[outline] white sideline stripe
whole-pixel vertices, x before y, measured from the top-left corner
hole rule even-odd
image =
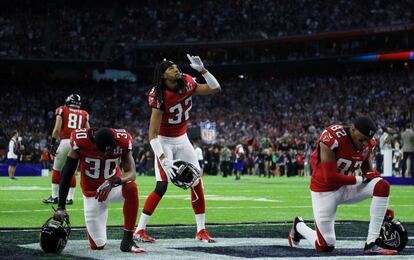
[[[219,254],[192,251],[180,250],[180,248],[185,248],[197,246],[198,247],[208,248],[222,246],[220,247],[243,246],[273,246],[278,245],[287,247],[287,238],[259,238],[255,237],[245,238],[223,238],[217,237],[217,243],[212,244],[208,243],[201,243],[189,238],[183,239],[160,239],[154,244],[146,243],[141,246],[147,251],[139,255],[119,252],[119,246],[120,240],[108,240],[105,250],[94,251],[89,248],[87,240],[69,240],[67,245],[62,254],[63,256],[88,257],[98,259],[122,259],[122,260],[142,258],[147,259],[202,259],[245,259],[245,258]],[[339,256],[321,255],[317,257],[308,257],[304,256],[294,257],[289,257],[289,259],[302,260],[306,260],[351,259],[366,260],[367,258],[372,259],[412,259],[414,255],[399,255],[395,257],[383,256],[379,256],[369,257],[362,255],[362,250],[365,240],[338,240],[336,246],[343,249],[357,249],[361,250],[361,255],[355,256]],[[33,249],[41,251],[39,243],[31,243],[33,244],[18,245],[21,247]],[[313,248],[305,242],[299,247],[310,249]],[[274,257],[254,258],[258,260],[267,259],[278,259]]]
[[[232,209],[286,209],[307,208],[311,208],[313,207],[311,205],[307,206],[300,205],[302,206],[233,206],[235,207],[227,206],[215,206],[217,207],[211,206],[207,208],[210,209],[221,209],[225,210]],[[42,209],[20,210],[4,210],[0,211],[0,213],[16,213],[39,212],[43,212],[50,211],[50,207],[46,209]],[[160,210],[186,210],[190,208],[188,207],[161,207],[156,209]],[[359,208],[367,208],[367,205],[340,205],[343,207],[348,206],[346,207]],[[83,208],[73,208],[67,210],[71,211],[83,211]],[[111,211],[112,210],[121,210],[124,208],[118,207],[114,208],[107,208]],[[414,205],[410,204],[412,205],[398,205],[398,207],[413,207]],[[392,206],[394,205],[389,205]]]

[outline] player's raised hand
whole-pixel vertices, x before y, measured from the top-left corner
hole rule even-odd
[[[380,173],[376,170],[375,169],[371,169],[366,172],[367,173],[362,174],[363,181],[361,182],[366,183],[367,183],[376,178],[380,177]]]
[[[176,170],[178,169],[177,166],[174,165],[174,161],[169,160],[168,158],[164,158],[161,162],[162,167],[169,178],[170,180],[174,178],[176,176],[175,171]]]
[[[201,71],[205,70],[203,63],[200,57],[198,56],[192,56],[188,54],[187,53],[187,58],[189,59],[191,67],[199,72],[203,72]]]
[[[95,199],[96,199],[100,202],[102,202],[106,200],[109,194],[113,187],[119,186],[121,184],[121,180],[119,176],[114,176],[107,180],[99,186],[96,192]]]

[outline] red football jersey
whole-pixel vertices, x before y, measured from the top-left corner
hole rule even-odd
[[[95,196],[97,188],[107,179],[111,178],[113,176],[121,176],[121,171],[119,166],[121,161],[121,157],[123,156],[132,150],[132,139],[130,134],[124,129],[112,129],[115,135],[115,144],[113,149],[108,155],[103,155],[96,147],[92,141],[91,136],[93,129],[79,129],[72,132],[70,141],[72,149],[78,151],[80,155],[81,187],[84,195],[88,197]]]
[[[88,120],[89,122],[89,115],[86,111],[81,109],[77,109],[65,106],[61,106],[56,109],[55,115],[58,116],[58,115],[62,117],[62,126],[60,134],[60,138],[62,139],[66,139],[70,138],[72,131],[78,129],[85,128],[85,125]]]
[[[180,92],[176,92],[168,90],[163,90],[164,99],[164,103],[160,104],[156,101],[155,96],[155,87],[151,90],[148,96],[148,102],[151,107],[160,109],[164,111],[159,132],[160,135],[170,137],[175,137],[183,135],[187,132],[187,121],[189,118],[189,112],[192,107],[192,94],[196,91],[197,84],[192,77],[183,73],[184,87]]]
[[[370,143],[361,150],[357,150],[346,128],[340,125],[332,125],[324,130],[317,142],[316,149],[312,154],[312,168],[313,170],[311,178],[311,190],[319,192],[338,190],[342,185],[335,183],[324,183],[320,167],[319,143],[323,143],[329,147],[335,153],[337,168],[337,172],[347,175],[353,175],[355,171],[359,169],[364,161],[368,159],[376,144],[375,138],[371,139]]]

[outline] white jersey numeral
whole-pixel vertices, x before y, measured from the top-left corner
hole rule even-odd
[[[340,157],[337,161],[337,166],[339,170],[339,172],[344,174],[348,171],[352,164],[352,161],[347,159],[341,158]],[[354,169],[359,169],[361,166],[363,162],[364,161],[356,161],[354,165]]]
[[[72,114],[74,113],[69,113],[68,118],[68,128],[74,129],[78,129],[82,127],[82,121],[83,117],[82,115]]]
[[[101,160],[93,158],[87,157],[86,156],[85,161],[89,166],[88,168],[90,169],[85,169],[85,175],[91,178],[95,179],[99,179],[100,175],[101,164]],[[114,158],[116,159],[107,159],[105,160],[104,171],[103,170],[104,175],[104,179],[108,179],[115,175],[118,163],[118,158]]]
[[[168,121],[169,124],[178,124],[182,123],[183,111],[184,113],[184,120],[188,120],[189,118],[189,110],[191,110],[192,106],[192,98],[191,96],[184,100],[184,104],[187,108],[184,112],[183,107],[181,103],[179,103],[176,105],[170,108],[169,111],[171,113],[176,113],[175,118],[169,118]]]

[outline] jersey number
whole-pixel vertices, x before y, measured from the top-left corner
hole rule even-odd
[[[90,169],[85,169],[85,175],[91,178],[95,179],[99,179],[101,171],[101,160],[93,158],[87,157],[86,156],[85,161],[89,166],[88,168]],[[104,165],[103,174],[104,179],[108,179],[115,175],[117,166],[118,164],[118,158],[114,158],[116,159],[107,159],[104,161]]]
[[[184,100],[184,105],[186,108],[184,112],[183,107],[181,103],[179,103],[176,105],[170,108],[169,111],[171,113],[176,113],[175,118],[169,118],[168,121],[169,124],[178,124],[182,123],[183,111],[184,113],[184,120],[188,120],[189,116],[189,111],[192,107],[192,98],[191,96]]]
[[[347,134],[345,130],[346,129],[344,129],[339,125],[334,125],[330,127],[331,130],[335,132],[336,136],[339,138],[343,136],[346,136]]]
[[[74,113],[69,113],[68,118],[68,128],[74,129],[78,129],[82,127],[82,121],[83,117],[82,115],[72,114]]]
[[[347,173],[347,172],[352,165],[352,161],[347,159],[339,158],[337,161],[337,166],[339,170],[339,172],[344,174]],[[356,169],[360,168],[363,162],[364,161],[356,161],[353,167],[355,169]]]

